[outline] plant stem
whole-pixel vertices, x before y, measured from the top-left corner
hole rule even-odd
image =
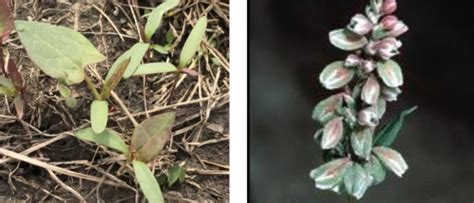
[[[85,78],[86,84],[87,82],[87,87],[91,90],[93,94],[96,99],[97,100],[101,100],[102,98],[98,91],[97,90],[92,82],[91,78],[84,72]]]

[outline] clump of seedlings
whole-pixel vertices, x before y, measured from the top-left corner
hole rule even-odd
[[[178,5],[180,0],[167,0],[149,13],[147,22],[140,40],[114,62],[104,80],[101,90],[97,89],[91,78],[87,75],[85,68],[89,65],[101,62],[106,58],[82,34],[70,28],[38,22],[18,20],[14,21],[6,0],[0,0],[0,30],[2,42],[7,39],[13,28],[17,32],[21,42],[30,58],[46,75],[59,80],[59,92],[66,100],[67,106],[74,107],[76,102],[72,96],[70,86],[79,84],[86,80],[87,86],[95,98],[90,107],[90,117],[91,127],[75,131],[75,137],[85,141],[93,142],[115,150],[127,157],[128,162],[132,164],[136,179],[142,191],[149,202],[164,202],[159,185],[154,175],[146,164],[158,156],[171,136],[173,126],[176,116],[176,112],[168,112],[153,116],[144,120],[139,124],[132,118],[135,126],[130,144],[126,144],[119,133],[107,127],[109,108],[109,97],[114,94],[113,90],[122,79],[127,79],[133,76],[141,75],[174,72],[177,77],[182,73],[193,75],[198,74],[186,67],[199,49],[201,42],[204,38],[207,25],[207,17],[201,17],[196,23],[185,43],[180,54],[179,64],[175,65],[168,62],[152,62],[148,63],[152,50],[166,54],[169,50],[173,37],[173,33],[167,33],[168,45],[163,46],[151,43],[151,38],[160,26],[164,14]],[[5,61],[0,61],[7,77],[0,76],[0,93],[21,99],[23,88],[21,77],[12,61],[8,59],[8,53]],[[179,164],[175,164],[170,170],[167,182],[171,185],[178,180],[183,181],[185,174]]]
[[[386,103],[396,101],[403,83],[402,71],[398,63],[390,59],[399,53],[398,49],[403,45],[397,38],[408,30],[408,27],[393,14],[398,6],[395,0],[370,0],[370,4],[365,8],[365,14],[356,14],[345,28],[334,30],[329,33],[330,42],[336,47],[345,51],[352,51],[345,60],[333,62],[325,67],[319,78],[321,84],[328,90],[335,90],[339,92],[318,103],[313,111],[312,118],[324,127],[316,132],[314,138],[321,146],[325,163],[310,172],[310,176],[315,182],[316,187],[323,190],[331,190],[340,194],[349,195],[358,199],[362,198],[369,187],[379,184],[385,179],[387,169],[401,178],[408,168],[404,159],[400,153],[390,148],[400,131],[405,117],[414,111],[416,107],[404,111],[380,130],[375,130],[386,110]]]

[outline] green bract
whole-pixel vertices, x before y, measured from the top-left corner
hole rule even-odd
[[[324,189],[330,189],[336,187],[343,179],[347,169],[351,167],[352,166],[352,162],[345,158],[341,159],[337,159],[327,163],[323,165],[318,168],[314,169],[310,172],[310,177],[315,180],[315,185],[317,188]]]
[[[396,62],[392,60],[387,60],[389,61],[382,62],[378,62],[377,65],[377,71],[379,75],[382,79],[385,84],[389,87],[391,87],[395,88],[400,86],[403,85],[403,77],[402,72],[400,66]]]
[[[32,61],[43,71],[50,76],[64,81],[68,84],[76,84],[84,81],[84,67],[87,65],[97,63],[105,60],[105,57],[95,48],[93,44],[89,41],[80,33],[69,28],[38,22],[32,22],[17,20],[15,23],[15,27],[19,35],[20,39]]]
[[[344,176],[344,180],[343,178],[345,188],[348,193],[358,199],[362,198],[366,191],[371,185],[373,180],[371,177],[364,169],[360,164],[356,163],[349,168]]]
[[[327,123],[330,120],[336,117],[337,116],[336,111],[336,109],[341,107],[343,101],[342,94],[338,94],[330,97],[318,103],[314,109],[313,112],[312,116],[313,120],[317,121],[323,124]]]

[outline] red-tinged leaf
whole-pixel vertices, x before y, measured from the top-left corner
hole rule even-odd
[[[338,117],[336,118],[335,118],[325,125],[323,135],[321,142],[321,145],[322,149],[330,149],[335,147],[343,137],[343,117]]]
[[[22,93],[23,95],[24,91],[24,85],[23,78],[19,71],[18,70],[16,63],[10,58],[8,64],[6,71],[6,73],[11,80],[17,91]]]
[[[368,104],[372,105],[376,103],[378,98],[379,98],[380,92],[380,86],[375,76],[373,75],[371,75],[367,80],[363,87],[361,97],[364,102]]]
[[[107,79],[104,85],[102,95],[101,93],[101,98],[104,100],[106,100],[109,96],[111,92],[118,84],[122,78],[122,77],[127,69],[128,66],[131,60],[130,56],[128,59],[126,59],[119,64],[117,70],[113,73],[111,77]]]
[[[10,10],[9,0],[0,0],[0,44],[7,40],[11,31],[12,31],[13,27],[13,17],[11,9]]]
[[[324,124],[336,117],[336,113],[335,111],[337,108],[342,106],[343,98],[343,94],[336,94],[318,103],[314,109],[312,115],[312,119],[321,123]]]

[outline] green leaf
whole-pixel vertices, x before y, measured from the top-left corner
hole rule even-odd
[[[321,123],[322,124],[324,124],[336,117],[337,117],[336,110],[338,108],[342,107],[342,105],[343,99],[342,94],[335,94],[337,95],[333,95],[328,98],[323,100],[316,105],[313,111],[312,115],[312,119]]]
[[[32,61],[44,72],[51,77],[64,80],[68,84],[76,84],[84,81],[84,67],[89,64],[93,64],[103,61],[105,58],[94,46],[90,41],[77,31],[65,27],[52,25],[46,23],[36,22],[32,22],[18,20],[14,23],[20,39]]]
[[[72,109],[75,109],[77,106],[77,99],[73,97],[69,97],[65,99],[66,106],[67,106]]]
[[[93,142],[97,144],[103,145],[109,148],[116,150],[120,152],[126,156],[128,155],[128,147],[125,143],[118,135],[118,133],[110,129],[106,129],[101,133],[97,133],[99,134],[93,132],[92,128],[86,128],[75,132],[75,136],[80,139],[86,141]]]
[[[389,123],[379,132],[375,138],[374,143],[375,146],[390,146],[394,141],[397,137],[403,125],[406,116],[407,116],[414,112],[417,108],[417,106],[415,106],[407,110],[403,111],[393,120]]]
[[[181,179],[185,177],[182,177],[182,174],[186,174],[185,173],[184,169],[178,164],[176,163],[169,169],[167,178],[168,176],[167,182],[168,180],[168,186],[172,186],[176,181],[180,180],[181,183],[182,181]]]
[[[346,29],[339,29],[330,32],[329,35],[330,42],[336,47],[343,50],[347,51],[351,51],[359,49],[365,46],[368,42],[367,38],[366,37],[357,35],[351,32]]]
[[[177,69],[174,65],[170,63],[160,62],[156,62],[154,63],[150,63],[144,64],[139,66],[133,75],[135,76],[139,75],[154,74],[160,73],[175,72],[177,71]]]
[[[13,84],[10,79],[6,78],[2,76],[0,76],[0,93],[8,96],[12,97],[16,95],[16,90]]]
[[[6,40],[8,39],[10,33],[13,28],[13,17],[12,12],[9,5],[9,0],[0,0],[0,45]]]
[[[140,42],[138,43],[137,43],[128,50],[118,57],[108,72],[107,76],[106,77],[106,81],[110,80],[110,79],[118,70],[121,64],[125,61],[129,59],[130,59],[130,61],[125,72],[122,76],[126,79],[132,76],[135,71],[140,64],[143,58],[150,46],[149,44]]]
[[[364,164],[364,168],[368,174],[372,176],[373,178],[373,185],[376,185],[382,183],[386,176],[386,174],[385,170],[379,160],[373,155],[372,154],[368,162]]]
[[[146,41],[149,41],[160,25],[161,25],[163,17],[164,14],[178,5],[179,5],[179,0],[167,0],[161,4],[157,7],[150,13],[149,13],[147,22],[144,29]]]
[[[127,68],[130,63],[130,58],[127,59],[122,61],[121,62],[117,67],[117,69],[108,80],[105,81],[102,93],[101,94],[101,98],[105,100],[108,98],[111,92],[118,84],[122,78],[122,77],[127,69]]]
[[[356,163],[355,162],[347,171],[343,179],[345,188],[348,193],[358,199],[362,198],[366,191],[372,183],[373,179],[372,178],[364,169],[360,164]]]
[[[336,61],[326,66],[319,76],[319,79],[322,85],[327,89],[332,90],[340,88],[344,86],[350,82],[354,76],[355,75],[355,71],[344,67],[344,62],[342,61]]]
[[[132,153],[136,153],[136,159],[140,161],[147,162],[151,160],[157,156],[161,151],[164,147],[166,143],[170,138],[171,134],[171,130],[175,120],[176,112],[169,112],[165,113],[151,117],[143,121],[140,125],[136,127],[134,131],[131,139],[130,150]]]
[[[392,60],[388,60],[384,62],[378,62],[377,65],[377,71],[379,75],[382,79],[385,84],[389,87],[391,87],[395,88],[400,86],[403,85],[403,75],[400,67],[399,64]]]
[[[168,45],[172,44],[174,40],[175,39],[174,34],[172,29],[169,29],[166,34],[166,41]]]
[[[342,181],[345,174],[348,168],[351,167],[352,163],[348,158],[340,158],[342,159],[337,159],[327,163],[315,169],[310,172],[310,177],[315,180],[315,187],[323,190],[330,189],[338,185]]]
[[[184,45],[180,55],[179,65],[180,69],[186,66],[197,51],[201,42],[205,36],[205,32],[207,27],[207,18],[204,16],[199,19],[188,37]]]
[[[91,108],[90,113],[91,126],[94,132],[98,134],[102,132],[106,129],[108,118],[108,101],[96,100],[91,104]]]
[[[394,150],[387,147],[381,146],[379,147],[375,147],[373,150],[374,154],[382,161],[383,165],[389,169],[398,176],[401,178],[408,168],[408,166],[401,154]]]
[[[167,49],[167,48],[160,45],[153,44],[155,45],[151,45],[151,48],[158,52],[162,54],[169,54],[169,49]]]
[[[59,91],[61,96],[65,98],[67,98],[71,96],[71,89],[69,89],[69,87],[62,83],[59,83]]]
[[[366,127],[366,128],[355,130],[351,135],[351,145],[356,155],[363,158],[367,160],[369,160],[372,148],[372,139],[373,132],[370,128]]]
[[[136,160],[132,162],[136,178],[139,185],[142,191],[149,203],[164,203],[164,199],[161,190],[157,181],[153,174],[145,163]]]

